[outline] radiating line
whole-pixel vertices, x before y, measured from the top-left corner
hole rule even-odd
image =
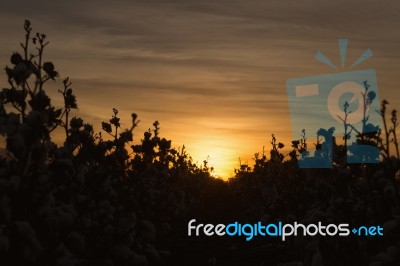
[[[350,68],[352,68],[357,65],[361,63],[369,58],[373,56],[373,53],[371,49],[367,49],[354,63]]]
[[[315,59],[316,59],[321,62],[335,69],[336,69],[336,67],[324,54],[320,51],[319,50],[316,54]]]
[[[339,46],[341,59],[342,67],[344,68],[346,57],[348,42],[348,40],[346,39],[340,39],[338,40]]]

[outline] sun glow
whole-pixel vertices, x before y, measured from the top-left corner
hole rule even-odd
[[[230,141],[225,138],[221,136],[219,137],[209,138],[200,142],[196,142],[190,145],[190,149],[189,153],[193,158],[199,165],[203,165],[203,161],[207,160],[207,165],[209,168],[213,167],[212,176],[219,177],[225,179],[232,177],[234,172],[234,168],[237,163],[237,154],[233,154],[232,150],[235,150],[232,146]]]

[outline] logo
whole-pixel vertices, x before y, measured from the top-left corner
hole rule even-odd
[[[342,140],[346,149],[347,163],[379,163],[380,150],[369,142],[371,136],[376,135],[381,127],[381,118],[379,112],[379,100],[376,73],[374,69],[364,69],[366,70],[351,71],[315,76],[295,78],[287,80],[287,91],[293,139],[310,138],[316,141],[314,151],[302,150],[298,162],[300,168],[331,168],[333,163],[333,145],[336,140]],[[347,39],[339,39],[339,44],[342,67],[346,66]],[[319,50],[314,58],[334,69],[338,68]],[[371,50],[367,49],[349,68],[355,67],[373,55]]]
[[[354,236],[365,236],[374,237],[383,236],[383,228],[380,226],[365,226],[355,227],[350,231],[350,224],[333,224],[323,225],[321,221],[316,224],[311,224],[305,225],[301,223],[294,222],[293,224],[287,224],[280,221],[276,223],[270,223],[266,224],[259,222],[252,224],[248,223],[244,224],[237,222],[231,223],[227,225],[223,224],[196,224],[196,219],[191,219],[188,223],[188,236],[198,236],[203,235],[208,237],[215,236],[220,237],[224,236],[235,237],[235,236],[244,237],[247,242],[258,236],[263,237],[276,237],[284,241],[290,236],[314,236],[318,235],[323,237],[328,236],[341,236],[346,237],[350,236],[352,231]]]

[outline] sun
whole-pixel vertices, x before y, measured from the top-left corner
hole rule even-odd
[[[190,147],[190,153],[195,161],[202,165],[205,160],[207,161],[207,167],[213,168],[212,175],[223,179],[227,179],[233,176],[235,163],[237,164],[234,153],[234,149],[227,140],[222,138],[213,138],[193,143]]]

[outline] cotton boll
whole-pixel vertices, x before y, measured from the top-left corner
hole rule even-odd
[[[38,111],[31,111],[27,117],[26,119],[26,123],[33,128],[37,128],[39,124],[40,125],[43,124],[43,120],[42,113]]]
[[[315,266],[322,266],[323,264],[322,256],[320,252],[316,252],[313,256],[312,260],[312,264],[310,265]]]
[[[129,223],[128,219],[124,218],[120,218],[117,223],[116,227],[116,231],[115,232],[118,238],[123,236],[132,230],[132,227],[133,225]]]
[[[29,222],[25,221],[15,222],[16,229],[19,236],[23,241],[22,243],[24,244],[23,251],[23,256],[26,260],[31,261],[35,260],[36,256],[36,254],[40,252],[42,248],[40,241],[36,238],[36,234]]]
[[[6,146],[7,150],[8,150],[14,154],[17,158],[23,158],[24,155],[26,151],[25,142],[23,137],[22,134],[18,133],[19,134],[14,134],[14,135],[7,138],[7,142]]]
[[[50,192],[47,196],[47,204],[51,204],[49,205],[54,206],[55,202],[55,199],[53,194],[51,193]]]
[[[8,135],[12,135],[17,130],[18,126],[20,123],[20,115],[12,112],[8,114],[6,124],[6,134]]]
[[[84,248],[84,237],[80,234],[78,232],[72,231],[74,232],[69,233],[65,242],[66,242],[66,247],[70,250],[75,253],[79,253],[83,252]]]
[[[8,185],[8,182],[6,178],[0,178],[0,190],[2,191],[6,189]]]
[[[44,219],[47,226],[50,228],[54,229],[59,228],[60,224],[60,220],[59,216],[55,214],[52,214],[48,216]]]
[[[29,78],[33,72],[34,68],[32,68],[29,66],[33,63],[27,62],[22,62],[14,66],[12,72],[12,76],[13,76],[16,83],[19,84],[20,84]]]
[[[101,220],[101,222],[105,224],[112,223],[114,219],[114,215],[115,209],[110,203],[108,200],[104,200],[97,206],[98,208],[95,214],[96,219]]]
[[[28,66],[23,62],[19,62],[21,63],[16,64],[14,68],[13,69],[13,75],[17,80],[21,80],[25,76],[28,69]]]
[[[75,177],[77,183],[78,182],[79,184],[83,184],[85,180],[85,175],[81,173],[77,173]]]
[[[124,245],[117,245],[112,249],[112,253],[116,261],[120,262],[120,264],[137,265],[147,265],[147,260],[145,256],[141,255],[138,254],[126,246]]]
[[[38,180],[41,185],[45,184],[48,180],[48,175],[44,174],[43,174],[39,176],[38,179]]]
[[[48,204],[45,205],[39,208],[39,210],[37,212],[40,217],[47,217],[53,215],[54,215],[53,208],[54,207],[52,207]]]
[[[375,179],[376,178],[384,177],[385,171],[382,169],[378,170],[377,170],[374,175]]]
[[[70,205],[62,204],[60,207],[54,208],[54,213],[58,216],[59,220],[59,223],[60,227],[65,228],[67,228],[71,226],[74,222],[75,218],[77,215],[77,214],[73,207]]]
[[[0,217],[5,217],[3,218],[7,221],[10,221],[12,216],[12,210],[10,204],[11,201],[7,195],[3,195],[3,196],[0,200]]]
[[[335,198],[333,202],[335,206],[339,208],[343,207],[343,206],[345,202],[343,198],[342,197],[339,197]]]
[[[80,204],[85,202],[86,200],[87,202],[88,197],[83,195],[77,195],[76,200],[79,204],[80,202]]]
[[[61,206],[61,210],[63,210],[65,212],[69,213],[74,217],[72,218],[76,218],[78,214],[77,213],[73,205],[69,204],[62,204]]]
[[[5,253],[8,251],[10,244],[10,242],[8,238],[4,235],[3,236],[3,231],[4,230],[0,229],[0,254]]]
[[[156,265],[161,262],[161,257],[158,251],[156,250],[155,250],[154,246],[150,245],[148,245],[145,249],[145,251],[144,252],[151,265]]]
[[[73,255],[64,244],[62,241],[57,247],[55,251],[57,256],[57,257],[62,258],[72,257]]]
[[[363,193],[368,193],[369,191],[369,187],[368,180],[364,178],[357,180],[356,185],[357,189]]]
[[[59,258],[57,261],[56,266],[74,266],[79,265],[79,261],[76,259],[72,257],[62,257],[64,258]]]
[[[161,229],[163,234],[167,234],[171,233],[172,229],[171,225],[169,223],[165,222],[163,224],[162,222]]]
[[[397,258],[399,254],[399,248],[396,246],[391,246],[387,248],[387,254],[394,258]]]
[[[384,177],[380,178],[379,177],[377,184],[378,182],[378,187],[382,189],[386,187],[387,184],[388,186],[389,182],[387,178],[382,178]]]
[[[22,222],[15,222],[15,225],[19,236],[24,239],[29,239],[34,237],[35,236],[35,232],[32,227],[31,224],[25,221],[20,221]]]
[[[32,262],[36,259],[36,255],[32,247],[28,246],[24,246],[23,248],[22,257],[26,260]]]
[[[0,180],[4,179],[2,178],[7,178],[9,174],[8,173],[7,169],[5,168],[1,168],[0,171]]]
[[[42,248],[42,244],[41,243],[36,237],[35,235],[34,237],[29,240],[29,243],[35,252],[39,252]]]
[[[128,218],[131,224],[134,225],[136,224],[136,218],[137,218],[135,213],[133,212],[132,212],[128,214]]]
[[[382,252],[378,254],[375,259],[378,261],[380,261],[384,264],[390,263],[393,262],[394,258],[386,253],[384,252]]]
[[[135,237],[133,233],[128,233],[130,234],[126,234],[123,238],[122,243],[128,246],[132,246],[135,240]]]
[[[12,175],[14,176],[11,176],[8,182],[8,186],[15,191],[19,190],[19,189],[21,182],[21,177],[17,175]]]
[[[56,165],[57,169],[62,169],[64,171],[72,171],[73,169],[73,164],[71,160],[67,159],[59,159],[58,161],[57,159]]]
[[[114,266],[115,265],[112,260],[105,260],[102,265],[105,266]]]
[[[395,197],[395,190],[393,186],[394,185],[388,184],[387,184],[384,189],[384,194],[386,198],[390,199],[394,199]]]
[[[158,252],[162,258],[168,258],[172,256],[171,252],[167,250],[158,250]]]
[[[103,228],[103,231],[106,237],[111,238],[114,236],[115,229],[113,225],[109,224],[107,225]]]
[[[383,231],[385,236],[390,236],[393,232],[394,231],[398,228],[398,221],[396,220],[392,220],[385,222],[382,227],[383,227]]]
[[[143,220],[141,223],[141,227],[140,234],[144,243],[153,243],[155,240],[156,234],[156,230],[154,224],[147,220]]]
[[[92,226],[92,222],[91,218],[87,217],[83,217],[81,220],[83,227],[84,228],[86,229],[91,227]]]
[[[113,248],[112,253],[116,259],[120,259],[125,260],[134,252],[124,245],[118,245]]]
[[[60,226],[64,228],[68,228],[69,227],[73,224],[74,220],[74,219],[72,215],[72,214],[65,212],[63,212],[63,213],[59,215],[60,221]]]
[[[303,266],[303,263],[301,262],[296,261],[298,262],[290,262],[286,263],[278,264],[278,266]]]
[[[22,57],[19,53],[15,52],[14,52],[11,57],[10,60],[10,61],[13,65],[17,65],[23,62],[23,58]]]
[[[146,257],[143,255],[139,255],[136,253],[134,253],[134,254],[129,260],[130,265],[140,266],[144,266],[148,265],[148,261]]]

